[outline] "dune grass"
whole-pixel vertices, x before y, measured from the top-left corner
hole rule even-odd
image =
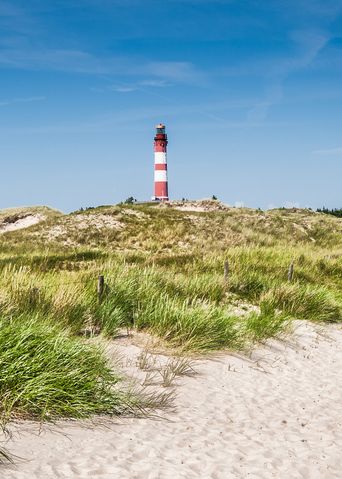
[[[143,330],[161,338],[172,347],[187,353],[203,353],[220,349],[243,349],[268,338],[281,335],[295,318],[321,322],[342,321],[342,220],[308,211],[273,210],[269,212],[241,209],[207,212],[187,212],[147,205],[126,206],[122,205],[77,212],[67,216],[53,214],[46,220],[25,230],[9,232],[0,236],[0,390],[1,400],[0,417],[3,424],[12,417],[31,417],[54,420],[60,417],[86,417],[92,414],[120,414],[133,408],[155,407],[164,402],[166,398],[129,396],[121,387],[120,376],[109,367],[103,351],[86,338],[88,334],[114,338],[123,330]],[[100,302],[97,296],[96,285],[98,274],[104,275],[106,286]],[[294,264],[294,279],[289,283],[287,273],[290,262]],[[223,264],[228,259],[229,265],[229,278],[223,278]]]
[[[67,332],[36,317],[29,318],[20,316],[15,319],[0,319],[0,363],[1,367],[0,388],[1,404],[0,415],[3,425],[14,414],[20,417],[32,417],[53,420],[59,417],[85,418],[92,414],[108,413],[113,414],[122,412],[123,401],[115,387],[120,379],[108,367],[101,351],[69,336]]]
[[[321,286],[304,285],[298,284],[283,284],[270,289],[262,298],[262,302],[266,301],[268,305],[274,309],[278,309],[284,311],[290,315],[299,319],[308,319],[319,322],[336,322],[342,320],[342,308],[340,303],[335,299],[333,295],[328,289]]]
[[[14,459],[12,455],[8,452],[6,448],[2,447],[0,447],[0,465],[4,465],[13,463],[14,461]]]

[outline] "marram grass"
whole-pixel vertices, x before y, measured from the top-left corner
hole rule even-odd
[[[297,283],[292,284],[283,284],[273,287],[264,294],[261,299],[261,304],[266,303],[273,308],[273,310],[277,309],[285,312],[293,317],[300,319],[308,319],[319,322],[336,322],[342,320],[342,306],[327,289],[321,286],[304,285]]]
[[[342,222],[337,218],[332,218],[305,210],[275,210],[267,212],[247,209],[232,209],[216,212],[183,212],[172,209],[139,205],[130,207],[107,207],[66,215],[51,213],[45,221],[33,227],[0,235],[0,416],[3,423],[13,417],[31,417],[54,420],[60,417],[86,417],[93,414],[119,414],[132,408],[155,407],[166,399],[127,395],[122,388],[120,378],[109,366],[102,351],[84,339],[84,333],[101,334],[107,338],[114,338],[122,328],[144,330],[160,337],[181,351],[202,352],[226,348],[241,349],[284,332],[292,318],[319,321],[342,321]],[[98,274],[105,275],[106,288],[100,302],[95,292]],[[294,280],[289,282],[287,276],[288,266],[294,262]],[[229,274],[225,281],[223,277],[223,264],[227,259],[229,263]],[[100,225],[104,216],[113,227]],[[82,221],[89,221],[83,228]]]
[[[53,420],[59,417],[85,418],[92,414],[113,414],[122,412],[122,397],[115,387],[120,379],[110,370],[101,351],[84,343],[76,338],[70,337],[67,333],[37,317],[28,319],[22,316],[14,320],[4,318],[0,319],[0,392],[1,400],[0,417],[3,424],[13,416]]]
[[[0,465],[2,465],[9,464],[14,462],[14,459],[10,452],[8,452],[6,448],[2,447],[0,447]]]

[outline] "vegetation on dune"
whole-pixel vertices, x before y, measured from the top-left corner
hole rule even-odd
[[[0,415],[3,425],[14,414],[24,417],[31,416],[41,419],[54,419],[60,417],[83,418],[95,413],[120,413],[122,409],[122,400],[114,387],[120,379],[111,372],[99,350],[71,337],[68,333],[36,316],[28,318],[19,316],[15,319],[0,319],[0,361],[1,367],[0,388],[1,404]]]
[[[50,208],[42,206],[38,206],[36,207],[27,207],[9,208],[0,210],[0,228],[26,218],[34,216],[39,216],[41,220],[54,219],[63,214],[57,210]]]
[[[14,216],[28,214],[32,215],[41,213],[45,215],[46,217],[50,217],[54,218],[63,214],[63,213],[58,210],[45,206],[22,206],[24,207],[19,207],[7,208],[0,210],[0,220],[6,217],[10,218]]]
[[[0,465],[11,463],[13,462],[13,458],[11,454],[4,448],[0,448]]]
[[[283,332],[293,318],[329,322],[342,320],[342,224],[339,218],[306,210],[278,210],[264,211],[223,207],[216,199],[212,211],[207,211],[209,200],[198,209],[186,202],[178,209],[165,205],[128,204],[90,208],[67,215],[53,214],[42,222],[29,228],[0,234],[0,393],[2,397],[0,413],[3,422],[16,415],[54,419],[62,416],[83,417],[95,413],[117,414],[134,405],[158,404],[146,398],[129,398],[122,392],[119,377],[110,370],[102,352],[86,336],[100,334],[107,338],[114,338],[122,328],[144,330],[158,336],[180,351],[203,352],[225,348],[242,349]],[[95,291],[98,274],[105,277],[105,288],[100,300]],[[288,270],[293,262],[294,274],[289,279]],[[222,275],[225,260],[227,264],[226,278]]]
[[[335,216],[339,218],[342,218],[342,208],[339,208],[329,209],[325,207],[317,209],[317,212],[321,212],[327,214],[329,214]]]

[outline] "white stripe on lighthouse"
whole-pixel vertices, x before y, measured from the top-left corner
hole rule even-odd
[[[166,164],[167,162],[166,152],[155,152],[155,164]]]
[[[155,182],[167,182],[167,171],[163,170],[155,170],[154,174],[154,178]]]

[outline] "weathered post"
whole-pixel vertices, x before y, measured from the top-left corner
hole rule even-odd
[[[294,262],[292,261],[289,267],[288,272],[288,280],[290,283],[293,279],[294,271]]]
[[[224,265],[224,281],[227,282],[228,282],[229,276],[229,265],[228,260],[225,260]]]
[[[98,277],[97,290],[98,299],[99,303],[101,303],[104,291],[104,277],[103,275],[99,275]]]
[[[39,301],[40,295],[40,291],[38,287],[32,287],[30,291],[29,301],[31,306],[36,306]]]

